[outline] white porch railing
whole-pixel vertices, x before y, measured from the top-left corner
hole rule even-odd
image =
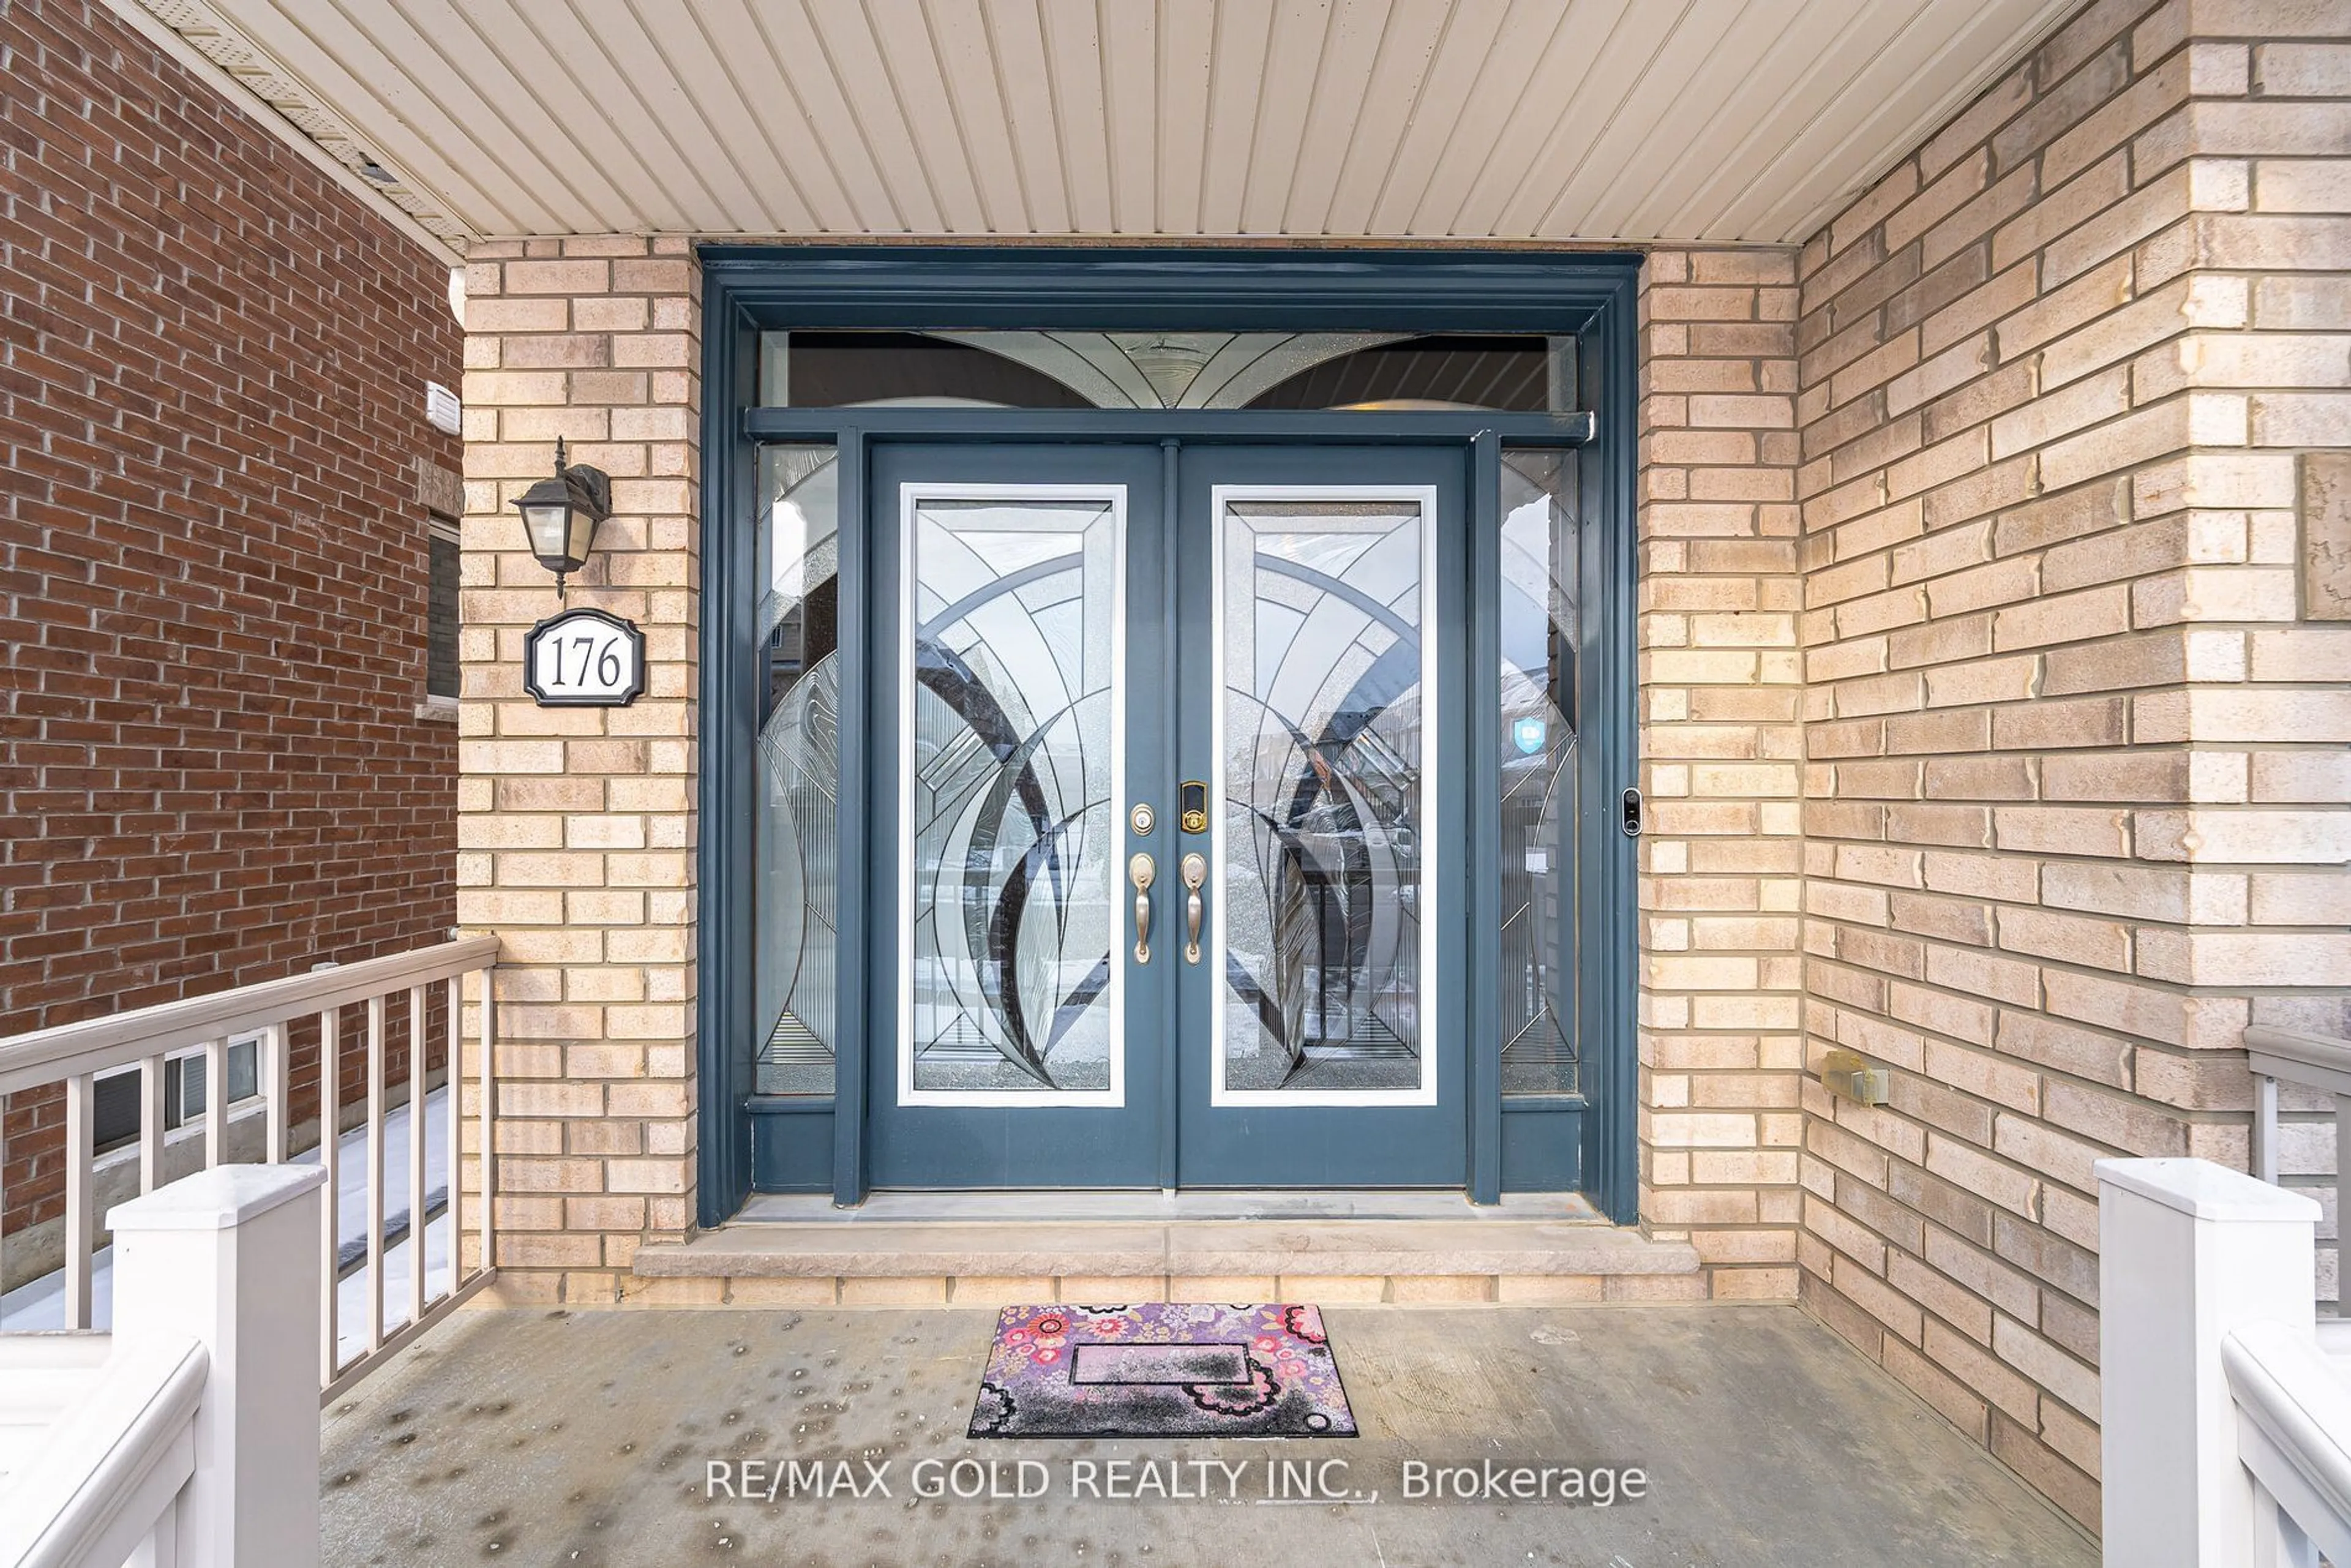
[[[329,1399],[481,1285],[494,1258],[494,1008],[490,982],[499,947],[496,936],[477,936],[0,1040],[0,1096],[61,1083],[64,1100],[62,1294],[66,1329],[91,1326],[97,1156],[92,1146],[98,1079],[130,1066],[139,1071],[138,1191],[153,1192],[167,1179],[165,1073],[175,1055],[196,1048],[204,1053],[202,1166],[225,1166],[231,1158],[230,1041],[257,1036],[258,1163],[280,1166],[293,1157],[289,1061],[298,1020],[319,1040],[316,1160],[327,1174],[319,1239],[329,1287],[321,1292],[319,1383]],[[342,1354],[337,1280],[342,1242],[338,1197],[345,1188],[341,1061],[364,1044],[361,1129],[365,1212],[363,1333],[348,1360]],[[407,1253],[404,1302],[387,1301],[386,1122],[394,1084],[387,1079],[388,1049],[406,1044]],[[446,1270],[428,1270],[428,1060],[434,1032],[442,1035],[446,1085],[445,1157]],[[461,1182],[463,1024],[465,977],[480,974],[476,1094],[480,1165],[476,1200],[468,1214]],[[479,1242],[472,1268],[465,1260],[468,1221]]]
[[[2322,1210],[2311,1198],[2201,1159],[2132,1159],[2100,1161],[2101,1433],[2104,1561],[2119,1568],[2316,1568],[2320,1550],[2335,1563],[2351,1563],[2351,1376],[2317,1344],[2314,1311],[2314,1228]]]
[[[0,1563],[15,1568],[315,1568],[319,1560],[317,1474],[320,1441],[313,1375],[319,1318],[312,1298],[328,1293],[317,1237],[323,1176],[315,1166],[246,1166],[208,1169],[117,1207],[110,1217],[118,1243],[115,1332],[0,1335]]]

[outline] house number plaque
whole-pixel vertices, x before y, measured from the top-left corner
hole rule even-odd
[[[525,687],[540,706],[627,706],[645,690],[645,641],[636,624],[595,608],[578,608],[538,622],[528,634],[525,646]]]

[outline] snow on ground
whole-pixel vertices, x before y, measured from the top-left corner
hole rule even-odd
[[[339,1237],[343,1246],[364,1242],[367,1231],[366,1131],[363,1125],[341,1135],[337,1199]],[[64,1327],[63,1274],[61,1270],[29,1282],[0,1297],[0,1333],[57,1330]],[[404,1103],[387,1112],[384,1129],[385,1209],[387,1219],[408,1207],[409,1109]],[[347,1361],[366,1350],[365,1311],[371,1271],[364,1264],[340,1283],[338,1293],[339,1360]],[[425,1106],[426,1146],[425,1186],[428,1195],[447,1185],[447,1092],[445,1088],[428,1091]],[[385,1333],[407,1322],[412,1243],[405,1238],[385,1251]],[[424,1251],[428,1295],[441,1295],[452,1289],[448,1217],[444,1213],[427,1223]],[[110,1247],[95,1252],[92,1260],[92,1323],[104,1330],[111,1322]],[[316,1165],[319,1155],[314,1148],[290,1163]]]

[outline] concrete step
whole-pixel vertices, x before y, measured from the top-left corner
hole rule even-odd
[[[1595,1222],[1550,1219],[1404,1219],[1226,1220],[1189,1218],[1168,1221],[872,1220],[732,1224],[678,1246],[644,1247],[635,1254],[632,1298],[648,1304],[914,1305],[1172,1300],[1412,1303],[1535,1302],[1704,1299],[1708,1283],[1694,1249]]]

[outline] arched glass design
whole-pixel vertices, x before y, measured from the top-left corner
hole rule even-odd
[[[1262,409],[1453,408],[1541,413],[1550,407],[1552,354],[1545,339],[1527,336],[1426,336],[1356,350],[1317,363],[1254,397],[1247,406]]]
[[[1504,451],[1500,472],[1500,798],[1502,990],[1500,999],[1502,1088],[1506,1094],[1572,1093],[1580,1090],[1576,988],[1578,935],[1575,865],[1578,784],[1579,531],[1574,500],[1578,460],[1573,451]]]
[[[837,461],[831,444],[769,445],[760,452],[758,563],[764,591],[758,606],[762,716],[757,760],[759,813],[756,831],[756,1019],[761,1034],[755,1058],[755,1086],[763,1094],[831,1094],[835,1087],[834,1051],[838,976],[836,796],[839,783],[838,541]]]
[[[1425,757],[1434,684],[1425,631],[1433,542],[1429,498],[1421,495],[1352,497],[1326,487],[1310,500],[1259,494],[1223,498],[1217,507],[1216,754],[1222,775],[1214,854],[1219,895],[1212,960],[1219,956],[1224,994],[1217,1017],[1216,1100],[1314,1103],[1336,1094],[1410,1100],[1434,1092],[1423,1028],[1435,967],[1428,894],[1430,785]]]
[[[900,890],[901,1104],[1116,1103],[1121,1091],[1123,964],[1113,962],[1120,919],[1115,883],[1123,749],[1123,522],[1119,499],[1017,486],[995,496],[977,486],[906,499],[902,704],[900,831],[906,867]]]
[[[1130,332],[990,330],[961,332],[770,331],[762,338],[762,402],[810,407],[874,405],[1236,409],[1454,408],[1535,413],[1573,408],[1570,340],[1530,335],[1426,335],[1371,332]]]
[[[1087,399],[1043,371],[967,341],[917,332],[797,332],[790,337],[788,364],[789,402],[798,407],[828,407],[921,402],[929,404],[1037,408],[1085,408]]]

